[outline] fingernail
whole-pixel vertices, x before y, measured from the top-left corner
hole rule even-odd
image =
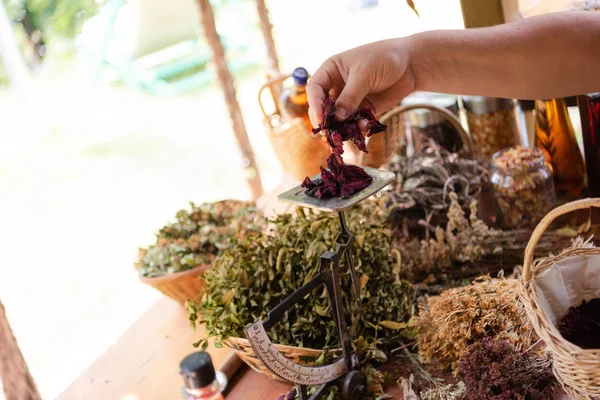
[[[346,118],[347,114],[345,110],[340,108],[336,109],[336,116],[338,119],[342,119],[342,120]]]

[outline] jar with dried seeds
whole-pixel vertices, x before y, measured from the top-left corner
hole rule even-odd
[[[513,100],[509,99],[484,97],[478,96],[463,96],[463,103],[466,111],[468,124],[474,147],[474,151],[477,157],[487,163],[494,153],[513,146],[521,144],[520,136],[515,111],[515,104]]]
[[[502,229],[532,228],[549,212],[554,208],[555,200],[554,182],[551,169],[546,161],[543,153],[538,148],[525,148],[520,145],[495,153],[491,164],[492,174],[490,181],[492,186],[497,222]]]

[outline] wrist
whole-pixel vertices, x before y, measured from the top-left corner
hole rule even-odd
[[[414,82],[414,91],[423,91],[429,86],[427,82],[432,76],[432,72],[430,58],[430,52],[432,49],[426,45],[427,37],[427,33],[418,33],[401,39],[402,46],[404,47],[404,51],[408,60],[407,73],[412,82]],[[424,51],[424,49],[428,49],[428,51]]]

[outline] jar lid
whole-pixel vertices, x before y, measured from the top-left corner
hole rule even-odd
[[[509,109],[514,107],[514,103],[512,99],[498,98],[478,96],[464,96],[462,97],[465,108],[468,112],[479,115],[483,114],[496,112],[502,110]]]
[[[199,389],[211,384],[216,379],[216,375],[210,355],[207,352],[201,351],[200,352],[196,352],[189,355],[182,360],[180,364],[180,373],[183,377],[185,386],[189,389]]]
[[[439,93],[421,92],[415,92],[403,100],[402,104],[405,105],[417,104],[421,103],[430,104],[447,110],[458,116],[459,107],[457,96]],[[407,114],[410,124],[417,127],[424,128],[435,125],[438,125],[445,122],[447,118],[444,114],[430,109],[416,109],[407,111]]]

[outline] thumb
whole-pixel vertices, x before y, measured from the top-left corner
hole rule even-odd
[[[341,120],[345,119],[352,113],[357,110],[363,100],[369,92],[368,80],[364,77],[356,76],[356,74],[351,74],[346,84],[336,101],[336,117]]]

